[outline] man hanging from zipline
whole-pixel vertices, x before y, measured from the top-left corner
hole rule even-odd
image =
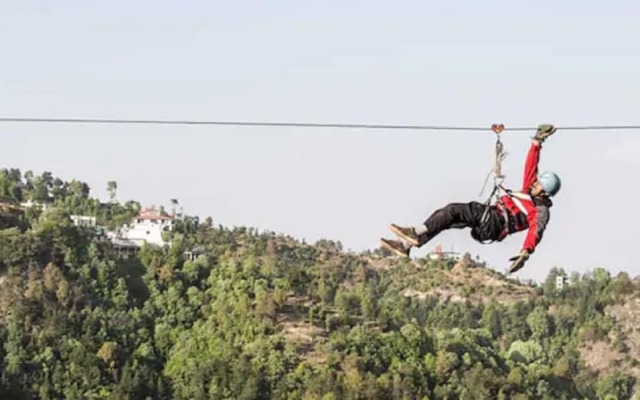
[[[542,143],[557,130],[551,125],[540,125],[530,147],[525,165],[523,186],[520,192],[508,190],[498,186],[506,193],[494,204],[484,204],[474,201],[466,203],[451,203],[436,211],[421,225],[414,227],[402,227],[392,223],[389,228],[402,240],[381,239],[381,245],[397,254],[408,258],[412,247],[421,247],[445,230],[471,228],[471,236],[480,243],[500,242],[509,235],[526,230],[527,232],[520,254],[509,259],[512,263],[508,273],[513,273],[522,268],[541,240],[550,218],[551,198],[557,194],[561,186],[560,178],[554,172],[545,172],[538,174],[538,165]]]

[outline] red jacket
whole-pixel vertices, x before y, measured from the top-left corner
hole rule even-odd
[[[508,235],[517,232],[528,230],[523,244],[522,249],[533,253],[540,242],[550,218],[550,208],[552,204],[550,199],[546,197],[537,197],[533,198],[529,194],[532,185],[537,179],[541,145],[534,142],[531,146],[528,153],[525,165],[523,185],[521,191],[510,191],[505,195],[500,197],[498,204],[503,206],[507,214],[508,224],[508,229],[502,234],[502,239]]]

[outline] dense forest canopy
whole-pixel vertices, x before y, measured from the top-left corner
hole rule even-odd
[[[309,245],[282,234],[242,227],[228,228],[177,211],[178,199],[170,199],[173,228],[165,233],[166,246],[142,245],[134,257],[122,257],[107,234],[132,221],[143,208],[137,201],[118,202],[116,182],[108,182],[109,201],[92,198],[88,184],[77,180],[66,181],[48,172],[39,175],[14,169],[0,170],[0,359],[1,367],[0,398],[25,399],[434,399],[632,399],[640,372],[640,317],[639,282],[623,272],[613,276],[603,267],[580,275],[553,267],[544,283],[526,285],[473,262],[472,258],[398,260],[381,250],[360,253],[344,252],[340,243],[325,239]],[[77,226],[71,215],[95,216],[96,226]]]

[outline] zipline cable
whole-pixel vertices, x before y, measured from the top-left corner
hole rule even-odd
[[[288,122],[261,122],[239,121],[206,121],[184,120],[148,120],[126,119],[98,119],[90,118],[86,119],[76,118],[12,118],[0,117],[0,122],[17,122],[21,123],[25,122],[46,123],[86,123],[109,124],[140,124],[163,125],[215,125],[263,127],[290,127],[313,128],[336,128],[359,129],[388,129],[411,130],[445,130],[468,131],[485,131],[491,129],[484,127],[467,127],[445,126],[409,125],[366,124],[326,123]]]
[[[330,123],[300,122],[266,122],[232,121],[165,120],[117,119],[81,118],[42,118],[20,117],[0,117],[0,122],[9,123],[59,123],[82,124],[136,124],[159,125],[206,125],[229,126],[270,127],[328,128],[356,129],[415,130],[452,131],[492,131],[491,127],[436,126],[424,125],[362,124]],[[577,126],[557,127],[558,130],[640,130],[640,125],[605,125],[601,126]],[[535,131],[538,127],[505,127],[503,131]]]

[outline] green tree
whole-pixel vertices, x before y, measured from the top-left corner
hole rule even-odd
[[[109,199],[111,203],[115,203],[117,195],[117,190],[118,186],[116,181],[111,180],[107,182],[107,190],[109,197]]]

